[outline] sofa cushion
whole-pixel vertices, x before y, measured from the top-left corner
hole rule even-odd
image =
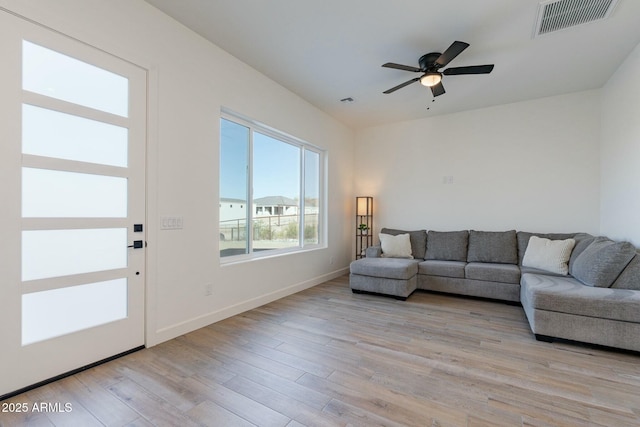
[[[370,292],[398,297],[401,299],[405,299],[413,293],[417,286],[417,275],[409,279],[400,279],[402,280],[388,278],[367,276],[355,274],[350,274],[349,279],[350,288],[356,293],[361,292]]]
[[[416,260],[397,258],[364,258],[354,261],[350,265],[350,272],[353,274],[403,280],[409,279],[417,274],[418,268],[418,261]]]
[[[427,260],[422,262],[418,266],[418,273],[427,275],[460,278],[465,278],[465,268],[466,262],[458,261],[434,260]]]
[[[379,235],[383,257],[408,258],[413,258],[409,234],[404,234],[392,235],[381,233]]]
[[[520,268],[514,264],[493,263],[475,262],[470,262],[465,267],[465,278],[470,279],[477,280],[492,281],[496,282],[516,284],[520,283]]]
[[[530,232],[518,231],[517,234],[518,258],[518,264],[521,265],[527,248],[531,237],[536,236],[542,238],[546,238],[552,240],[563,240],[571,238],[575,238],[576,235],[585,234],[583,233],[534,233]]]
[[[441,232],[429,230],[427,240],[428,242],[425,259],[432,260],[466,261],[467,257],[468,239],[469,234],[467,230],[459,231]]]
[[[619,289],[625,289],[640,290],[640,254],[637,253],[631,261],[622,272],[617,279],[610,288]]]
[[[568,262],[573,249],[575,245],[575,240],[570,238],[563,240],[552,240],[535,236],[531,236],[522,263],[523,266],[537,268],[554,273],[564,275],[568,274]]]
[[[427,234],[426,230],[407,231],[387,228],[382,228],[381,233],[392,235],[406,234],[409,233],[410,237],[412,256],[417,259],[424,259],[426,250],[427,242]]]
[[[520,266],[521,276],[528,273],[532,274],[536,274],[549,275],[561,277],[565,277],[568,275],[553,273],[548,271],[526,266]]]
[[[467,262],[483,262],[496,263],[517,264],[518,260],[517,251],[517,243],[515,230],[500,232],[488,232],[471,230],[469,233],[469,244]]]
[[[582,252],[593,242],[596,237],[589,234],[584,233],[580,233],[573,237],[575,241],[576,239],[576,244],[572,252],[569,262],[569,274],[573,276],[573,268],[575,261]]]
[[[561,277],[549,275],[523,274],[521,282],[521,300],[522,304],[536,309],[599,318],[631,322],[640,322],[640,292],[622,289],[601,288],[586,286],[575,279],[567,276]]]
[[[598,287],[603,287],[607,288],[611,286],[623,270],[636,254],[636,249],[630,242],[615,242],[605,237],[597,237],[593,241],[576,259],[573,266],[572,275],[586,285]]]

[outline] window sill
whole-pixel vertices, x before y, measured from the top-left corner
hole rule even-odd
[[[326,249],[326,245],[317,244],[312,246],[310,245],[303,248],[299,247],[275,250],[267,250],[255,252],[251,254],[245,254],[226,257],[220,257],[220,265],[222,267],[256,261],[264,260],[297,254],[301,254]]]

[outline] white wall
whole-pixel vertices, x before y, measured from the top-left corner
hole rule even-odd
[[[147,334],[147,344],[152,345],[204,325],[321,282],[345,271],[351,256],[351,212],[344,208],[352,203],[353,132],[308,103],[140,0],[33,0],[26,2],[15,0],[0,0],[1,6],[150,70],[148,163]],[[328,248],[221,267],[218,256],[218,211],[219,115],[223,106],[328,150]],[[183,230],[158,230],[161,216],[183,216]],[[208,284],[213,286],[213,296],[204,296]]]
[[[376,233],[383,226],[409,229],[456,230],[463,229],[496,230],[514,229],[532,231],[565,232],[580,231],[599,233],[599,179],[600,91],[588,91],[447,115],[369,128],[359,131],[356,138],[356,194],[374,196]],[[453,184],[442,184],[445,176],[453,176]]]
[[[607,83],[603,89],[601,147],[601,233],[615,239],[631,241],[636,247],[640,247],[640,45],[638,45]]]

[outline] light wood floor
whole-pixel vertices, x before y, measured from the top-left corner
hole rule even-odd
[[[338,426],[640,426],[640,356],[573,344],[536,342],[529,330],[522,307],[417,291],[405,302],[377,296],[351,294],[346,276],[153,347],[34,390],[4,402],[51,402],[70,403],[73,411],[57,413],[0,414],[0,425],[85,426]]]

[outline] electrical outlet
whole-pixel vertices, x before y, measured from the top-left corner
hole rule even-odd
[[[335,261],[334,256],[331,256],[329,259],[329,264],[332,265],[333,265]]]
[[[213,293],[213,285],[212,283],[208,283],[205,287],[205,296],[211,296]]]

